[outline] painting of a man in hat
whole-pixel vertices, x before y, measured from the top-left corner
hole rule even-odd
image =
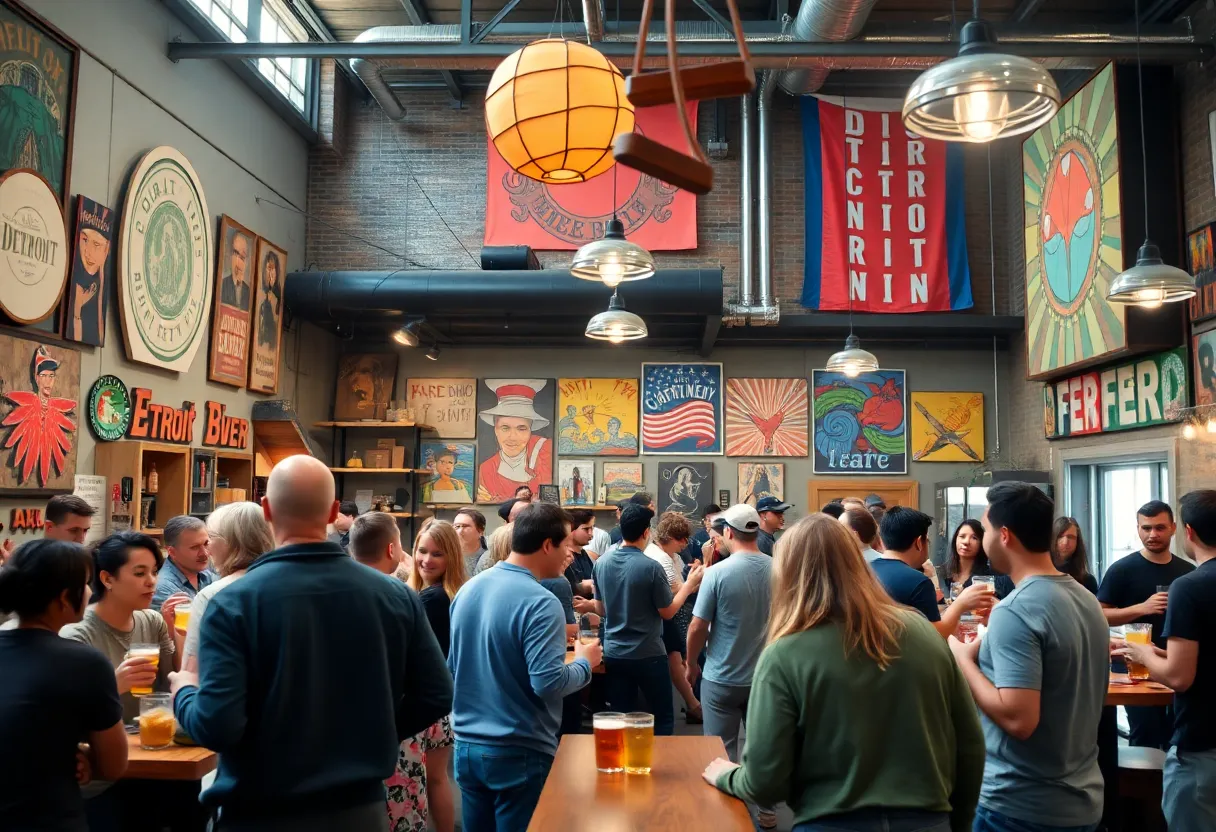
[[[497,450],[482,463],[478,469],[477,502],[496,503],[511,498],[519,486],[528,485],[537,494],[540,485],[552,483],[552,434],[551,420],[554,404],[553,386],[548,379],[484,379],[478,391],[479,421],[478,432],[479,446],[487,450],[496,446]]]

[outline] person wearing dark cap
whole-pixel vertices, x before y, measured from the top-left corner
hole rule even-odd
[[[756,544],[760,551],[767,555],[772,555],[776,539],[776,532],[783,528],[785,524],[784,513],[793,506],[773,496],[761,497],[755,507],[760,520],[760,527],[758,531]]]
[[[865,508],[870,509],[876,507],[881,508],[885,510],[887,507],[884,499],[877,494],[871,493],[864,499]]]
[[[838,500],[832,500],[824,505],[821,509],[821,513],[827,514],[835,519],[839,519],[845,511],[843,504]]]
[[[674,727],[674,713],[667,655],[662,638],[662,622],[673,617],[699,587],[704,569],[698,564],[693,565],[684,584],[674,596],[663,566],[645,555],[644,550],[650,541],[650,523],[655,513],[647,506],[631,503],[622,508],[620,522],[622,545],[596,559],[594,567],[595,612],[604,617],[604,657],[608,705],[614,711],[629,712],[636,709],[637,695],[640,690],[654,715],[656,735],[672,735]]]

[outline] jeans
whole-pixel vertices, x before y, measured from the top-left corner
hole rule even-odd
[[[981,804],[976,810],[973,832],[1094,832],[1099,827],[1098,823],[1083,826],[1063,827],[1046,825],[1009,817],[985,808]]]
[[[791,832],[951,832],[950,818],[947,813],[912,810],[888,810],[867,808],[855,811],[821,818],[794,826]]]
[[[1129,742],[1130,746],[1149,747],[1168,750],[1174,729],[1174,716],[1172,707],[1156,707],[1135,706],[1126,708],[1129,728]]]
[[[644,659],[622,659],[604,658],[607,682],[607,700],[611,710],[626,713],[636,710],[637,694],[640,690],[654,716],[654,733],[658,736],[671,736],[674,730],[674,715],[672,687],[666,655]]]
[[[553,756],[517,746],[495,746],[457,741],[455,747],[455,774],[462,798],[463,828],[475,832],[520,832],[526,830],[543,788],[553,761]]]
[[[1176,746],[1169,750],[1164,767],[1162,809],[1170,832],[1209,832],[1216,829],[1216,750],[1197,752],[1179,751]]]

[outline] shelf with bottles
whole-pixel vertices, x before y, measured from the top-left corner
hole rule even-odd
[[[134,529],[158,536],[164,524],[171,517],[188,513],[191,505],[191,448],[184,446],[128,440],[115,442],[99,443],[95,451],[95,473],[105,477],[111,487],[118,486],[121,493],[131,494],[131,500],[123,507]]]

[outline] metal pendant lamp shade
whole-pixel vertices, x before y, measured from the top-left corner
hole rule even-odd
[[[638,340],[648,336],[648,330],[645,321],[637,315],[627,311],[623,302],[614,291],[607,311],[597,314],[588,322],[585,332],[586,337],[616,344],[629,340]]]
[[[576,277],[586,280],[599,281],[610,288],[616,288],[621,282],[645,279],[652,276],[656,269],[654,257],[648,250],[625,239],[623,224],[615,217],[607,223],[604,237],[582,246],[575,254],[570,271]]]
[[[902,112],[904,127],[921,136],[938,140],[982,143],[1035,130],[1051,119],[1061,107],[1061,93],[1049,72],[1039,64],[1027,58],[997,52],[995,39],[986,22],[976,19],[968,22],[962,30],[959,55],[926,71],[917,78],[907,93]]]
[[[825,369],[832,372],[840,372],[851,378],[855,377],[864,373],[875,372],[879,370],[879,364],[876,356],[860,347],[860,342],[856,335],[851,334],[847,337],[844,349],[833,354],[827,362]]]
[[[1164,303],[1177,302],[1189,299],[1197,294],[1196,284],[1192,276],[1181,269],[1164,263],[1157,246],[1147,238],[1139,250],[1135,266],[1120,273],[1112,283],[1107,295],[1107,300],[1116,303],[1133,304],[1152,309]]]

